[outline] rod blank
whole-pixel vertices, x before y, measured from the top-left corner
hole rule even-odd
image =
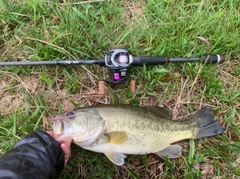
[[[0,62],[0,66],[31,66],[48,65],[79,65],[96,64],[100,63],[98,61],[100,60],[65,60],[61,61],[33,61],[29,62],[31,61],[19,62]]]

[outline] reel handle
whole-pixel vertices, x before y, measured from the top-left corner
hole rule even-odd
[[[133,57],[133,60],[132,65],[135,65],[140,66],[145,64],[146,65],[155,65],[164,64],[168,62],[168,57],[162,56],[157,57],[145,56],[141,56],[139,57]]]
[[[207,55],[202,57],[202,61],[206,61],[208,63],[219,63],[223,62],[225,58],[224,57],[224,56],[216,54],[217,55]]]

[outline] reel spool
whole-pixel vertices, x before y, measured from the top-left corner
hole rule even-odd
[[[112,74],[112,79],[110,80],[102,80],[109,83],[116,84],[129,81],[132,79],[128,80],[126,77],[128,68],[130,68],[133,62],[133,58],[129,51],[124,49],[114,49],[110,51],[105,55],[104,63],[105,61],[105,65],[109,70]]]

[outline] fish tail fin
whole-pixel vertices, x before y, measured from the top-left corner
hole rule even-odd
[[[197,132],[195,138],[201,138],[213,136],[220,134],[223,132],[223,129],[218,122],[214,120],[214,116],[210,108],[211,107],[205,106],[207,107],[204,107],[195,113],[190,116],[189,115],[189,119],[196,123],[197,125]]]

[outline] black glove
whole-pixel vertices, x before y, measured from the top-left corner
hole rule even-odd
[[[32,133],[27,136],[18,142],[12,150],[3,155],[0,159],[0,177],[5,179],[9,178],[24,179],[52,179],[56,178],[59,173],[63,170],[64,166],[64,153],[62,149],[56,140],[51,136],[47,133],[42,131],[39,131]]]

